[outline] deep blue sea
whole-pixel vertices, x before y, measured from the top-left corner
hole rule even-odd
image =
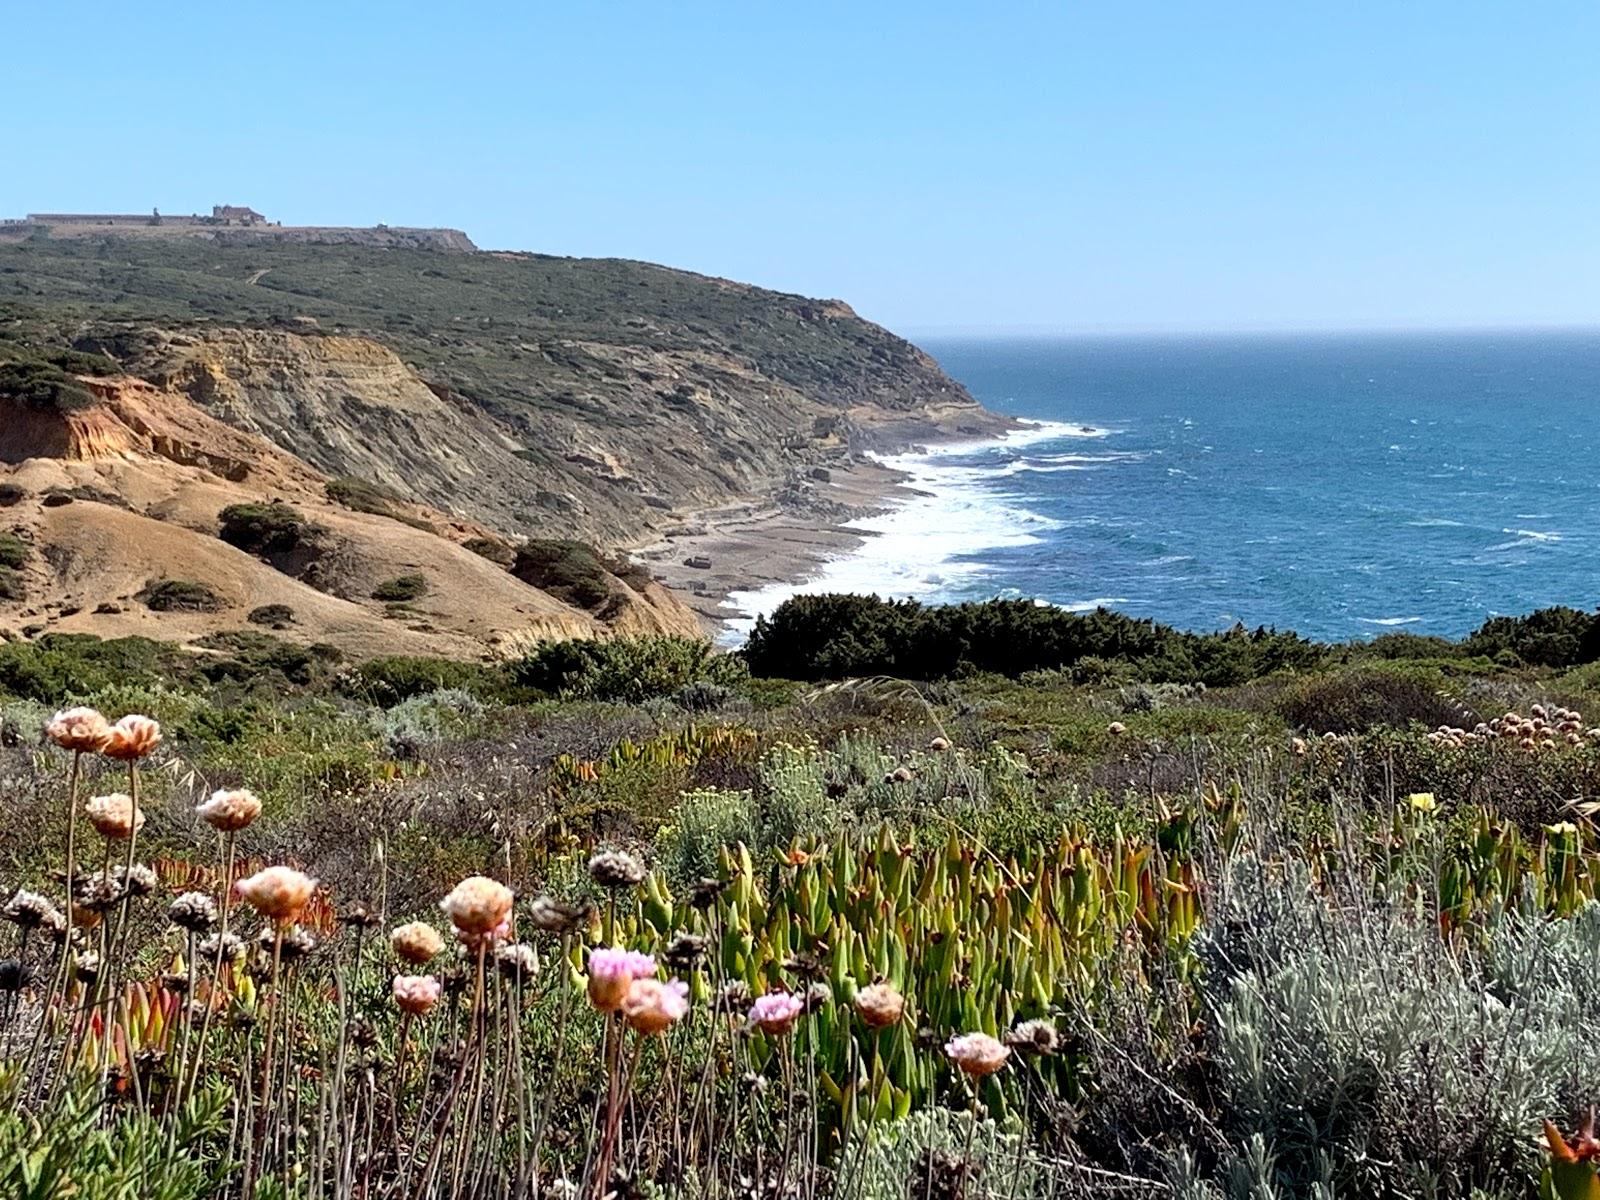
[[[921,495],[861,525],[876,536],[802,585],[737,596],[750,611],[768,609],[794,591],[850,590],[942,601],[1021,596],[1080,610],[1101,604],[1189,629],[1270,625],[1325,639],[1362,638],[1395,629],[1460,636],[1494,614],[1518,614],[1555,602],[1593,608],[1600,589],[1600,333],[1409,333],[1405,334],[1082,338],[1067,340],[928,340],[922,344],[987,407],[1041,423],[999,442],[944,447],[887,460],[908,472]]]

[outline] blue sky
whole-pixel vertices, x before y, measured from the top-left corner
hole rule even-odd
[[[1594,324],[1600,311],[1600,4],[1567,2],[1138,3],[712,3],[416,4],[0,4],[10,53],[0,215],[59,209],[184,211],[245,202],[285,222],[462,226],[484,247],[641,258],[848,302],[902,331],[1167,329]]]

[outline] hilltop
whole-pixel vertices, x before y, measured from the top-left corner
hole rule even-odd
[[[814,300],[639,262],[413,248],[109,236],[0,242],[0,332],[30,345],[69,346],[98,355],[114,368],[180,392],[223,421],[265,436],[329,475],[356,474],[389,485],[410,498],[514,536],[551,528],[608,545],[641,543],[708,507],[781,493],[788,505],[807,505],[817,465],[846,463],[860,449],[1004,428],[914,345],[859,317],[843,302]]]

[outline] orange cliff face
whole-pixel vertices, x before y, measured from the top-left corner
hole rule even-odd
[[[0,399],[0,462],[15,464],[34,458],[46,458],[70,461],[88,461],[148,448],[146,444],[106,406],[100,405],[75,411],[61,411],[39,408],[19,400]]]

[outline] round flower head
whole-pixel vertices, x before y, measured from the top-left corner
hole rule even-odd
[[[402,1011],[412,1016],[425,1016],[437,1003],[441,995],[442,988],[440,980],[434,976],[395,975],[392,986],[395,1002]]]
[[[762,996],[755,1001],[748,1014],[749,1023],[768,1035],[781,1035],[790,1032],[797,1018],[805,1011],[806,1003],[802,996],[787,992],[773,992]]]
[[[196,814],[209,825],[222,832],[231,833],[244,829],[258,817],[262,809],[261,801],[249,790],[240,789],[236,790],[218,790],[196,808]]]
[[[893,1024],[899,1020],[904,1010],[904,997],[888,983],[875,983],[859,990],[856,995],[855,1006],[864,1023],[871,1028],[882,1028]]]
[[[631,983],[622,1002],[623,1015],[633,1029],[642,1035],[658,1035],[680,1020],[688,1012],[687,984],[681,981],[662,982],[653,978],[638,978]]]
[[[529,914],[534,927],[543,932],[564,936],[576,933],[588,925],[595,910],[590,903],[567,904],[544,895],[535,900],[530,907]]]
[[[612,890],[635,886],[644,880],[647,872],[643,864],[634,856],[622,851],[601,851],[589,860],[588,869],[593,880],[601,886]]]
[[[531,980],[538,974],[540,964],[538,955],[532,946],[522,943],[500,946],[495,953],[495,964],[503,976],[516,982],[525,982]]]
[[[653,958],[642,953],[615,948],[598,948],[589,954],[587,993],[593,1007],[602,1012],[612,1012],[622,1008],[631,984],[635,981],[653,976],[656,971],[656,964]]]
[[[65,918],[52,902],[40,893],[20,889],[0,913],[7,919],[26,929],[42,928],[48,930],[65,928]]]
[[[1052,1022],[1041,1019],[1031,1019],[1020,1023],[1007,1033],[1005,1040],[1008,1045],[1025,1052],[1049,1056],[1059,1051],[1062,1044],[1060,1034]]]
[[[418,966],[425,965],[444,950],[444,939],[430,923],[418,921],[396,927],[390,934],[391,948],[402,961]]]
[[[263,916],[278,922],[293,921],[309,901],[317,881],[300,872],[284,866],[270,866],[236,883],[237,893]]]
[[[168,909],[168,918],[176,925],[192,933],[201,934],[209,932],[217,923],[218,915],[216,904],[210,897],[201,892],[191,891],[182,894],[172,901]]]
[[[1002,1067],[1009,1056],[1011,1050],[992,1036],[979,1032],[952,1037],[945,1045],[945,1054],[960,1070],[971,1076],[985,1076],[993,1074]]]
[[[472,876],[462,881],[440,902],[440,906],[452,923],[459,938],[472,944],[505,936],[509,931],[509,923],[515,895],[501,883],[483,876]]]
[[[109,840],[122,840],[133,836],[143,825],[145,820],[142,810],[138,809],[129,795],[120,792],[91,798],[84,805],[85,815],[96,831]]]
[[[77,753],[100,753],[112,737],[110,724],[99,711],[86,707],[76,707],[57,712],[45,727],[45,735],[63,749]]]
[[[108,740],[102,751],[106,757],[122,761],[134,761],[146,757],[162,742],[162,736],[159,723],[147,716],[131,714],[122,718],[111,728]]]

